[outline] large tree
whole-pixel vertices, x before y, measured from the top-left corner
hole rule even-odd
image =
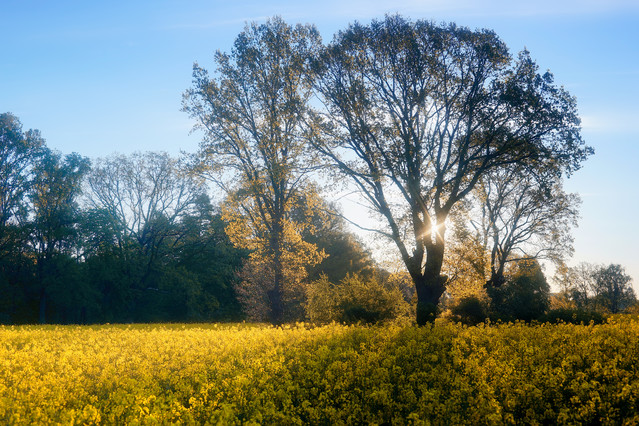
[[[192,265],[190,260],[204,252],[211,253],[212,240],[219,238],[212,222],[218,220],[206,194],[206,187],[202,179],[188,173],[184,162],[165,153],[147,152],[128,155],[117,155],[97,160],[87,179],[89,189],[86,199],[89,208],[85,213],[83,252],[87,259],[87,268],[91,270],[103,297],[102,305],[112,311],[107,314],[138,320],[203,318],[210,314],[202,306],[206,305],[205,299],[211,300],[211,305],[218,303],[203,281],[209,281],[204,275],[212,276],[211,270],[199,274],[210,265],[219,264],[217,259],[211,259],[204,265]]]
[[[22,315],[17,311],[25,311],[25,283],[29,281],[31,261],[27,255],[30,228],[28,224],[29,210],[28,192],[32,185],[34,167],[44,152],[44,141],[37,130],[23,130],[20,120],[11,113],[1,113],[0,118],[0,321],[11,322]]]
[[[104,210],[115,223],[120,232],[120,240],[132,239],[142,247],[151,261],[157,256],[157,252],[164,240],[176,234],[177,230],[175,226],[185,217],[197,210],[198,204],[205,195],[205,186],[201,180],[185,172],[186,166],[182,160],[174,158],[163,152],[147,152],[128,155],[116,155],[96,161],[88,177],[89,192],[87,200],[91,208]]]
[[[322,259],[314,245],[304,242],[300,236],[306,224],[292,220],[291,212],[299,209],[302,202],[311,198],[301,196],[309,190],[308,176],[312,163],[305,151],[304,125],[307,120],[309,100],[313,93],[309,70],[311,59],[320,48],[321,42],[317,31],[311,26],[289,26],[278,17],[260,25],[251,23],[238,37],[230,54],[219,52],[215,55],[216,71],[212,78],[202,66],[194,65],[193,88],[184,93],[184,110],[197,120],[197,126],[206,132],[199,154],[200,170],[215,182],[227,195],[224,209],[229,237],[235,244],[252,250],[251,260],[244,275],[253,292],[246,292],[250,304],[260,298],[267,303],[269,320],[278,323],[284,320],[286,299],[303,276],[305,264],[317,262]]]
[[[541,74],[526,50],[513,59],[504,43],[490,30],[474,31],[452,25],[438,25],[424,21],[411,22],[399,16],[389,16],[368,26],[356,24],[337,34],[317,65],[317,88],[326,106],[325,118],[313,140],[314,146],[355,185],[388,225],[377,231],[394,241],[415,285],[418,298],[417,323],[422,324],[434,319],[440,297],[445,290],[446,277],[440,274],[444,258],[446,222],[453,208],[468,196],[489,172],[514,164],[528,165],[521,170],[532,170],[539,164],[555,163],[557,170],[567,173],[577,169],[590,152],[581,139],[575,100],[568,92],[554,84],[551,73]]]

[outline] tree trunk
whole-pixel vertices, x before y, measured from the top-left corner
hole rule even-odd
[[[39,324],[46,324],[46,300],[47,296],[45,287],[44,282],[44,265],[46,257],[42,256],[37,259],[37,274],[38,282],[40,286],[39,305],[39,316],[38,318]]]
[[[284,278],[282,259],[282,244],[281,242],[283,231],[280,219],[276,219],[273,228],[271,239],[271,248],[273,255],[273,276],[274,280],[272,289],[267,292],[270,305],[271,321],[272,324],[279,325],[283,323],[284,310],[283,306],[282,289]]]
[[[504,269],[503,265],[496,271],[493,266],[491,269],[491,276],[489,280],[485,284],[485,288],[500,288],[505,282]]]
[[[283,275],[279,240],[276,244],[276,250],[274,254],[274,260],[273,264],[274,272],[273,279],[274,277],[273,288],[267,292],[267,295],[270,303],[271,323],[275,325],[279,325],[283,323],[283,317],[284,313],[282,295],[282,291]]]
[[[423,273],[419,276],[413,276],[413,280],[416,288],[417,298],[417,304],[416,321],[418,326],[423,326],[430,322],[431,324],[435,320],[440,299],[445,290],[446,276],[441,275],[441,270],[443,262],[444,249],[443,244],[429,246],[427,253],[427,261]]]
[[[421,282],[416,283],[417,303],[416,321],[418,326],[423,326],[430,322],[433,323],[436,317],[439,301],[445,289],[446,276],[438,275],[432,277],[424,275],[420,281]]]
[[[40,293],[39,308],[39,323],[42,324],[46,324],[46,299],[47,297],[46,292],[44,287],[42,285]]]
[[[276,284],[275,288],[267,292],[268,297],[270,305],[270,314],[271,323],[275,325],[279,325],[283,323],[283,307],[280,286]]]

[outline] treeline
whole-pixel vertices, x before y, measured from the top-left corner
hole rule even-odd
[[[560,265],[556,272],[555,279],[560,288],[558,292],[553,294],[541,267],[537,261],[521,259],[513,262],[506,272],[502,285],[496,288],[476,281],[470,288],[456,289],[447,301],[447,313],[449,318],[470,325],[482,323],[488,319],[492,321],[562,322],[579,324],[592,322],[601,323],[611,314],[630,312],[638,313],[637,298],[631,284],[631,278],[619,264],[597,265],[582,263],[574,267]]]
[[[91,165],[89,160],[76,154],[64,156],[49,149],[36,130],[23,131],[19,120],[9,113],[0,115],[1,167],[0,184],[2,214],[0,224],[0,321],[4,323],[79,323],[145,321],[174,321],[237,318],[238,306],[233,294],[234,269],[246,254],[232,247],[224,233],[223,224],[201,186],[180,172],[178,163],[165,154],[142,154],[129,157],[116,157]]]
[[[139,153],[127,156],[122,155],[91,161],[76,154],[62,155],[49,149],[37,130],[24,131],[18,118],[5,112],[0,119],[0,323],[84,323],[174,321],[227,321],[247,318],[234,289],[239,279],[238,272],[248,257],[248,250],[234,247],[225,233],[225,224],[218,209],[210,202],[205,183],[189,171],[185,162],[163,153]],[[307,272],[316,279],[323,274],[338,281],[349,272],[366,272],[370,274],[375,270],[372,260],[354,236],[350,235],[335,215],[332,220],[324,220],[311,240],[332,257]]]
[[[0,323],[70,323],[268,320],[268,303],[246,294],[251,250],[234,245],[227,234],[229,223],[208,196],[208,187],[189,161],[154,152],[117,155],[92,161],[75,154],[64,156],[48,148],[37,130],[24,131],[18,118],[9,113],[0,114],[0,178],[2,218],[0,225]],[[620,265],[598,266],[583,263],[572,268],[561,265],[556,275],[562,291],[551,299],[550,288],[537,260],[509,258],[500,287],[491,286],[491,253],[475,234],[469,234],[466,225],[458,225],[450,236],[450,254],[444,269],[449,275],[448,290],[440,309],[448,311],[451,318],[470,324],[499,319],[589,321],[601,314],[622,312],[637,303],[628,276]],[[414,314],[415,292],[406,273],[391,274],[378,267],[357,238],[346,230],[345,223],[332,206],[311,192],[305,198],[315,197],[313,214],[301,207],[293,214],[306,224],[302,239],[322,253],[322,261],[306,265],[296,298],[288,306],[287,320],[310,320],[314,322],[373,322]]]

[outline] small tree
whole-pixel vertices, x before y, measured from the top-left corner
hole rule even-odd
[[[626,274],[624,269],[621,265],[615,264],[611,264],[608,266],[598,268],[593,274],[597,297],[608,311],[614,314],[622,311],[636,303],[636,297],[633,289],[631,285],[632,278]]]

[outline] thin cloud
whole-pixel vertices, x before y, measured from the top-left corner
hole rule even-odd
[[[581,116],[582,124],[583,131],[600,132],[621,133],[632,132],[636,132],[636,121],[639,116],[639,111],[609,111],[604,113],[602,112],[584,115]]]

